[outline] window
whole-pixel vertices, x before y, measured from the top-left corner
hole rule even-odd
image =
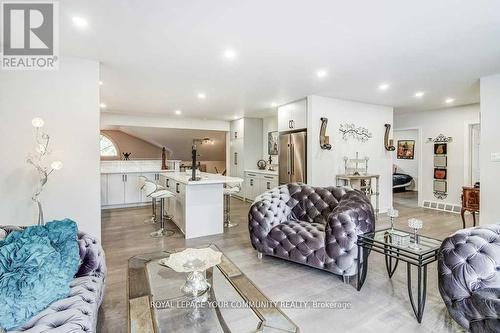
[[[101,134],[100,139],[100,154],[101,156],[110,157],[114,157],[118,156],[118,150],[114,143],[107,137],[105,135]]]

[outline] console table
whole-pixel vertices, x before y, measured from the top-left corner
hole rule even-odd
[[[375,196],[375,213],[378,218],[379,211],[379,197],[380,193],[379,188],[379,181],[380,175],[374,174],[362,174],[358,175],[336,175],[336,186],[347,186],[361,191],[365,193],[368,197]],[[373,181],[371,180],[375,180],[375,188],[373,185]]]
[[[466,228],[465,217],[465,212],[467,211],[471,212],[473,219],[473,226],[476,226],[476,220],[475,213],[478,212],[479,214],[480,191],[480,188],[474,187],[464,186],[462,194],[462,201],[461,216],[463,224],[463,228]]]

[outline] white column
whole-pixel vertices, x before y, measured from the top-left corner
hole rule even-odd
[[[481,134],[480,151],[480,181],[481,187],[480,210],[480,225],[500,223],[500,121],[500,74],[495,75],[481,78],[480,83]]]

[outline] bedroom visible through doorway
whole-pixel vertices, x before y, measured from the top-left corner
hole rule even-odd
[[[395,206],[402,205],[408,207],[418,207],[418,201],[419,176],[420,148],[419,129],[404,129],[398,130],[394,129],[394,142],[396,149],[393,156],[393,201]]]

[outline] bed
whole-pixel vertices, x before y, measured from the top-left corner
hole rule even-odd
[[[393,173],[393,191],[405,191],[408,186],[412,185],[413,179],[413,177],[407,174],[399,173]]]

